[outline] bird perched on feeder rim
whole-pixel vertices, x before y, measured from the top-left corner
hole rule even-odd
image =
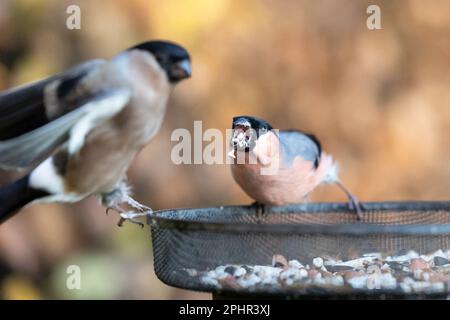
[[[345,192],[349,199],[349,207],[357,212],[359,219],[362,207],[358,200],[339,180],[337,164],[330,155],[322,151],[320,143],[315,136],[295,130],[277,131],[265,120],[250,116],[239,116],[233,118],[231,143],[232,149],[228,155],[235,159],[231,165],[232,176],[239,186],[263,209],[265,205],[283,205],[300,203],[319,185],[323,183],[334,183]]]
[[[36,82],[0,93],[0,169],[19,169],[37,165],[28,175],[9,185],[0,187],[0,222],[4,221],[27,204],[34,202],[76,202],[92,195],[98,195],[105,207],[118,211],[121,217],[119,225],[125,220],[131,221],[141,213],[151,209],[130,198],[130,189],[126,183],[126,170],[139,151],[157,134],[163,120],[169,96],[175,84],[191,76],[191,62],[189,54],[182,46],[166,41],[149,41],[133,47],[108,60],[92,60],[78,65],[61,74]],[[138,211],[126,211],[121,204],[127,204]]]

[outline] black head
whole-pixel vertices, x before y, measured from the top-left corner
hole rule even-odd
[[[155,58],[161,67],[166,71],[168,78],[171,83],[175,83],[191,76],[191,63],[190,56],[186,49],[177,44],[171,42],[158,40],[156,41],[148,41],[133,47],[128,50],[140,49],[150,52]]]
[[[247,152],[253,149],[257,140],[261,136],[274,129],[267,121],[256,117],[248,116],[238,116],[233,118],[232,128],[233,132],[231,142],[231,144],[234,148],[244,150]]]

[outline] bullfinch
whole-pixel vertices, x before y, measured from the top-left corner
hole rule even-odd
[[[191,60],[188,51],[176,43],[165,41],[149,41],[130,48],[109,60],[93,60],[77,65],[63,73],[0,93],[0,168],[8,170],[15,169],[34,168],[31,172],[15,182],[0,188],[0,222],[4,221],[27,204],[37,202],[76,202],[92,195],[99,196],[104,207],[116,210],[121,216],[119,226],[126,220],[137,222],[133,218],[150,209],[134,200],[130,194],[130,189],[126,182],[126,172],[131,162],[143,147],[147,145],[159,130],[165,114],[169,96],[174,86],[182,80],[191,76]],[[124,206],[130,205],[135,210],[127,211]]]
[[[321,144],[315,136],[296,130],[277,131],[265,120],[251,116],[239,116],[233,118],[230,156],[234,159],[231,165],[232,176],[237,183],[258,205],[259,212],[264,209],[264,205],[277,205],[296,204],[304,201],[309,194],[319,185],[325,183],[334,183],[345,192],[349,199],[349,207],[356,212],[360,218],[362,207],[357,198],[345,188],[338,178],[338,165],[330,155],[322,151]]]

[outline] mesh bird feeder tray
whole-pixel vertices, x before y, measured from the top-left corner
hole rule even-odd
[[[345,204],[333,203],[315,203],[278,207],[267,207],[261,216],[253,206],[233,206],[210,208],[166,210],[148,215],[148,221],[152,231],[155,273],[160,280],[171,286],[198,291],[212,292],[213,296],[291,298],[446,298],[450,292],[450,202],[383,202],[379,203],[364,203],[365,210],[361,221],[357,221],[356,216]]]

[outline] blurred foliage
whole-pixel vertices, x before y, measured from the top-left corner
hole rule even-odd
[[[342,180],[362,199],[367,201],[417,199],[437,200],[448,199],[450,184],[450,134],[450,82],[449,1],[394,0],[376,1],[382,11],[382,31],[369,31],[366,27],[368,1],[226,0],[127,0],[120,1],[0,0],[0,90],[53,74],[81,61],[98,57],[108,58],[135,43],[154,38],[170,39],[186,46],[193,56],[193,78],[183,83],[174,91],[166,119],[158,137],[136,158],[129,175],[137,199],[157,209],[246,203],[250,201],[234,183],[226,165],[175,166],[170,160],[170,133],[176,128],[192,129],[194,120],[204,120],[203,128],[228,129],[232,117],[241,114],[255,114],[267,119],[277,128],[298,128],[315,133],[322,140],[323,146],[340,161]],[[116,217],[106,214],[94,198],[75,205],[38,205],[30,207],[0,227],[0,296],[4,298],[193,298],[210,296],[174,289],[161,284],[153,274],[150,237],[147,230],[143,231],[133,225],[116,228]],[[84,288],[78,292],[65,290],[65,268],[72,263],[81,265]],[[82,29],[71,31],[65,28],[66,7],[73,3],[80,5],[82,12]],[[313,200],[345,200],[344,196],[333,187],[324,186],[312,196]],[[0,183],[7,183],[21,174],[0,173]]]

